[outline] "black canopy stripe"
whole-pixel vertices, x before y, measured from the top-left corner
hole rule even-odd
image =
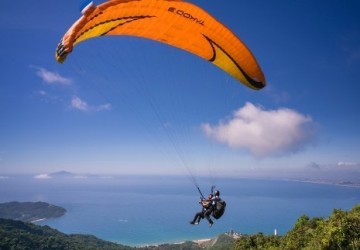
[[[246,73],[230,55],[230,54],[225,51],[224,49],[211,39],[205,35],[203,33],[203,36],[207,39],[213,50],[213,57],[209,59],[210,62],[214,62],[216,58],[216,53],[214,45],[215,45],[227,55],[240,71],[244,76],[246,79],[254,88],[259,89],[263,88],[264,86],[264,84],[255,80],[248,75]]]
[[[140,20],[146,18],[151,18],[155,16],[129,16],[127,17],[121,17],[104,21],[105,22],[99,22],[85,30],[81,33],[75,38],[74,42],[86,33],[99,26],[109,23],[114,22],[125,19],[129,19],[125,22],[112,27],[108,30],[102,33],[101,36],[103,36],[105,35],[112,30],[118,27],[134,21]]]

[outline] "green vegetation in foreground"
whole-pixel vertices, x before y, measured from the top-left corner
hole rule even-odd
[[[261,233],[250,235],[224,234],[200,244],[190,241],[179,244],[165,244],[157,246],[137,247],[130,247],[102,240],[90,235],[70,234],[65,234],[58,231],[47,226],[39,226],[29,223],[5,219],[0,219],[0,250],[20,249],[25,250],[29,249],[48,250],[55,249],[59,250],[66,249],[77,250],[98,249],[119,250],[136,249],[159,250],[196,250],[200,249],[223,250],[229,249],[240,250],[255,250],[259,249],[278,250],[296,250],[300,249],[307,250],[319,249],[326,250],[360,250],[360,205],[356,205],[350,211],[346,211],[335,209],[329,218],[310,218],[304,215],[299,218],[293,228],[283,236],[265,235]]]
[[[328,219],[320,218],[309,218],[308,216],[304,215],[299,218],[293,228],[283,236],[266,236],[261,233],[254,235],[244,235],[237,239],[233,248],[236,250],[255,250],[259,249],[280,250],[295,250],[299,249],[308,250],[360,250],[360,205],[356,205],[349,211],[343,211],[339,209],[335,209]]]
[[[20,220],[25,222],[29,222],[43,219],[54,218],[63,216],[67,212],[64,208],[53,205],[43,202],[17,202],[13,201],[15,202],[0,203],[0,218],[9,219]]]
[[[35,250],[33,249],[41,250],[79,250],[102,249],[115,250],[132,249],[132,248],[101,240],[91,235],[82,235],[72,234],[68,235],[60,232],[47,226],[38,226],[31,223],[6,219],[0,219],[0,250]]]

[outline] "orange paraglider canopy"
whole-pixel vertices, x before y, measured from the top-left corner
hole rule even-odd
[[[124,35],[142,37],[165,43],[192,53],[200,57],[213,63],[232,76],[252,89],[262,89],[265,85],[265,78],[255,58],[251,52],[247,47],[234,33],[208,13],[194,4],[179,0],[110,0],[100,5],[96,6],[91,3],[83,10],[83,15],[74,23],[61,40],[56,51],[56,58],[58,62],[62,63],[66,58],[76,44],[88,39],[101,36],[118,35]]]

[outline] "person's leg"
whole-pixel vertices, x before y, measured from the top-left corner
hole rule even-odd
[[[191,224],[198,224],[202,216],[202,212],[198,212],[198,214],[197,212],[194,218],[190,223]]]
[[[208,220],[209,226],[212,226],[213,222],[211,218],[210,219],[211,212],[212,214],[212,209],[208,209],[205,213],[206,214],[204,214],[206,219]]]
[[[197,221],[196,221],[198,225],[200,223],[201,219],[204,219],[204,211],[200,212],[197,214],[199,215]]]

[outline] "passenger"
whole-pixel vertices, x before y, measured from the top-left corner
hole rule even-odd
[[[196,225],[200,223],[200,220],[205,218],[205,216],[208,220],[209,222],[209,224],[211,220],[209,217],[209,216],[206,217],[206,212],[210,209],[212,210],[213,194],[210,194],[208,198],[209,199],[201,199],[199,203],[202,205],[202,209],[200,212],[196,213],[194,218],[190,223],[190,224],[194,224]]]
[[[211,194],[209,195],[208,199],[200,199],[202,200],[198,203],[201,203],[202,207],[202,211],[196,213],[194,219],[189,223],[192,224],[199,224],[201,219],[202,219],[206,218],[208,222],[210,227],[213,225],[213,221],[210,216],[211,216],[215,208],[216,208],[217,202],[221,201],[220,194],[221,193],[217,190],[214,194],[215,195]]]

